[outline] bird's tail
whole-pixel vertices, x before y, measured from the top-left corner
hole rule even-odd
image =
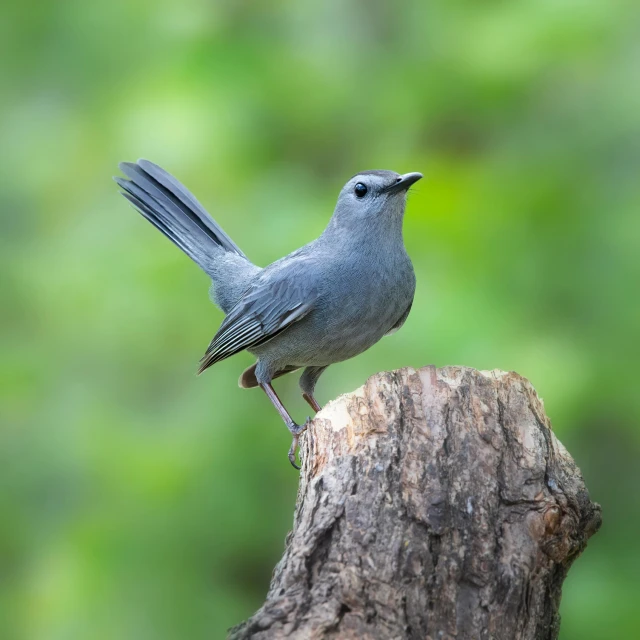
[[[191,193],[177,180],[159,166],[142,158],[136,163],[123,162],[118,166],[128,179],[117,177],[113,178],[123,190],[123,194],[141,214],[183,251],[207,273],[211,273],[216,254],[220,249],[234,253],[246,259],[242,251],[213,219]]]

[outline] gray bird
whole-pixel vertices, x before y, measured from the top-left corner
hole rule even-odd
[[[210,298],[227,315],[200,362],[199,373],[216,363],[246,349],[258,360],[240,376],[239,383],[242,388],[262,387],[294,437],[287,456],[294,467],[298,439],[310,420],[298,426],[278,397],[271,383],[275,378],[304,367],[299,383],[304,398],[316,412],[321,409],[314,397],[314,388],[320,376],[329,365],[351,358],[365,351],[385,336],[397,331],[409,316],[415,289],[415,274],[403,243],[402,226],[408,188],[423,177],[420,173],[399,174],[385,170],[366,171],[353,176],[341,190],[333,216],[319,238],[264,268],[254,265],[185,187],[165,170],[145,159],[134,163],[122,163],[118,166],[128,179],[115,178],[124,195],[141,214],[189,256],[211,279]]]

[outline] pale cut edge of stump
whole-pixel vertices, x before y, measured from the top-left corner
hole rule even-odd
[[[323,452],[315,450],[310,457],[310,441],[318,430],[328,430],[337,434],[347,428],[346,438],[342,436],[348,447],[340,451],[340,455],[353,455],[359,450],[358,443],[372,435],[369,431],[359,434],[353,433],[354,417],[349,410],[354,400],[365,400],[366,388],[379,381],[384,383],[385,377],[419,375],[424,387],[436,390],[457,388],[464,383],[464,376],[471,373],[480,375],[486,378],[506,383],[512,382],[521,383],[530,396],[532,403],[531,407],[540,423],[553,433],[551,421],[545,414],[544,402],[528,379],[513,371],[506,371],[498,369],[488,370],[479,370],[454,364],[437,369],[434,365],[428,365],[419,369],[408,367],[390,371],[380,372],[369,377],[364,384],[352,391],[341,394],[329,402],[317,413],[307,429],[300,438],[300,447],[303,465],[301,479],[311,476],[315,476],[330,459],[324,459]],[[554,435],[554,440],[558,446],[559,452],[571,459],[570,455],[563,445]],[[304,464],[311,464],[316,468],[311,471]]]

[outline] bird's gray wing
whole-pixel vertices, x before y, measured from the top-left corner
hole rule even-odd
[[[385,334],[385,336],[391,335],[400,329],[406,320],[411,310],[413,299],[409,304],[407,308],[396,322]]]
[[[271,339],[302,318],[311,311],[318,296],[318,288],[312,279],[298,276],[290,271],[278,273],[272,272],[258,279],[256,283],[249,288],[224,320],[200,362],[199,373],[216,363],[241,351],[261,344]]]

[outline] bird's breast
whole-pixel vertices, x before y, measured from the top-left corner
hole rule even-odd
[[[253,351],[261,358],[267,358],[277,363],[277,367],[288,366],[324,366],[354,357],[371,347],[396,325],[411,303],[415,288],[415,278],[412,266],[406,254],[390,257],[387,253],[383,264],[373,256],[349,256],[345,259],[328,264],[317,264],[316,273],[319,277],[319,296],[308,314],[279,335]]]
[[[406,261],[399,261],[390,268],[383,268],[377,263],[368,266],[359,264],[353,266],[348,264],[328,276],[327,286],[323,287],[321,302],[314,310],[310,321],[315,327],[321,349],[343,359],[352,357],[366,350],[378,341],[394,326],[411,303],[415,289],[415,278],[411,264],[407,257]]]

